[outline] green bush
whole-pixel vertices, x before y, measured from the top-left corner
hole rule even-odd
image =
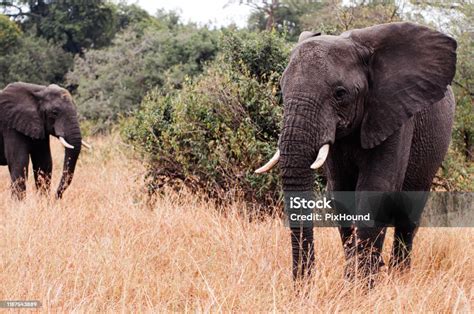
[[[240,31],[242,32],[224,32],[221,41],[221,48],[224,61],[228,63],[232,69],[240,73],[248,74],[260,81],[265,82],[272,78],[275,78],[274,73],[283,73],[288,60],[288,51],[283,52],[282,47],[286,47],[284,39],[280,36],[268,33],[250,32]]]
[[[132,27],[118,35],[111,46],[101,50],[88,50],[83,57],[76,56],[74,71],[67,75],[67,84],[77,87],[75,95],[80,114],[83,118],[96,121],[99,130],[109,127],[121,115],[126,115],[137,108],[146,92],[153,87],[161,87],[180,88],[183,81],[187,74],[191,76],[201,72],[205,63],[216,55],[218,38],[216,32],[203,28],[198,28],[192,25],[170,25],[159,21],[146,27]]]
[[[273,33],[265,33],[258,34],[232,33],[224,35],[221,47],[222,53],[219,58],[210,65],[203,74],[193,80],[189,79],[184,82],[182,90],[163,95],[159,88],[152,90],[143,100],[141,110],[131,119],[125,120],[123,128],[123,136],[141,152],[147,161],[148,169],[149,188],[152,193],[165,184],[184,184],[206,192],[211,197],[216,197],[222,200],[238,194],[247,200],[262,203],[272,203],[279,199],[278,175],[274,172],[264,176],[254,174],[255,169],[270,158],[276,149],[282,116],[282,106],[278,82],[289,52],[287,45],[280,37]],[[279,60],[272,64],[267,60]]]

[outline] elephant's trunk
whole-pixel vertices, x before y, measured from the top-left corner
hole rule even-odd
[[[312,152],[313,148],[303,135],[299,128],[289,126],[284,128],[281,137],[280,145],[281,155],[280,164],[282,175],[282,180],[284,193],[293,192],[304,192],[313,190],[315,177],[314,172],[310,167],[314,159]],[[298,227],[291,224],[291,241],[293,262],[292,266],[294,279],[298,279],[310,274],[313,266],[314,258],[313,227],[307,225]]]
[[[311,167],[315,160],[321,147],[332,142],[334,132],[329,123],[329,117],[322,112],[324,106],[317,106],[312,102],[296,98],[297,99],[285,99],[285,105],[284,122],[279,145],[280,153],[280,164],[282,179],[284,193],[305,192],[314,192],[315,172]],[[311,274],[314,260],[313,228],[306,223],[300,226],[294,226],[292,222],[291,226],[291,238],[293,262],[293,275],[295,280]]]
[[[65,140],[75,148],[65,148],[65,155],[64,159],[62,176],[56,193],[56,198],[61,198],[64,192],[70,184],[72,180],[74,174],[75,168],[81,149],[82,143],[82,139],[80,129],[77,121],[70,124],[65,136]]]

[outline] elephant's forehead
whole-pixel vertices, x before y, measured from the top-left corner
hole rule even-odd
[[[52,95],[54,95],[53,97],[59,96],[61,99],[65,100],[72,101],[72,97],[68,90],[65,89],[55,84],[52,84],[48,86],[48,88]]]
[[[320,36],[302,43],[295,47],[291,55],[291,59],[301,59],[307,62],[316,63],[327,62],[327,60],[342,59],[347,58],[352,52],[352,46],[347,41],[336,36]]]
[[[309,41],[295,47],[295,48],[292,53],[292,58],[302,58],[310,56],[313,57],[324,57],[328,54],[329,50],[329,45],[322,43],[314,41]]]

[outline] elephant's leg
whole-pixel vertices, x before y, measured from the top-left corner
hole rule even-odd
[[[39,191],[43,193],[47,193],[50,191],[52,170],[52,160],[49,142],[49,138],[39,141],[35,141],[32,148],[31,156],[36,187]]]
[[[339,227],[338,229],[339,231],[346,259],[347,260],[348,260],[354,256],[355,240],[355,232],[354,227]]]
[[[402,270],[405,270],[409,268],[411,263],[411,253],[413,245],[413,240],[417,230],[417,226],[396,226],[394,234],[394,239],[390,263],[390,267]]]
[[[293,267],[292,265],[293,277],[295,279],[301,279],[311,275],[315,257],[314,256],[313,228],[308,228],[303,227],[299,228],[291,228],[291,241],[293,256]]]
[[[367,152],[359,158],[360,166],[360,173],[357,185],[356,207],[359,213],[363,213],[370,212],[376,220],[376,227],[365,227],[362,225],[356,230],[357,240],[357,263],[359,273],[366,276],[375,274],[384,264],[382,257],[382,251],[386,228],[386,223],[391,221],[394,206],[392,202],[387,202],[384,193],[399,192],[402,188],[403,182],[408,163],[410,152],[410,146],[412,141],[414,122],[410,120],[381,144]],[[385,222],[386,218],[391,220]],[[369,284],[373,283],[370,279]]]
[[[383,245],[386,232],[386,228],[382,227],[372,228],[357,228],[356,233],[356,262],[354,266],[358,268],[358,272],[361,276],[370,280],[369,286],[373,284],[373,280],[370,276],[377,273],[381,267],[385,265],[382,256]]]
[[[354,155],[353,142],[357,142],[360,138],[353,136],[349,136],[336,142],[331,149],[331,153],[326,163],[328,178],[328,190],[333,191],[355,191],[359,174],[357,166],[354,164],[352,156]],[[351,264],[355,255],[355,237],[354,226],[340,226],[338,230],[340,234],[342,244],[347,264],[345,270],[345,278],[350,279],[353,277]]]
[[[344,251],[346,262],[344,273],[344,277],[346,280],[353,281],[355,273],[355,269],[356,245],[355,247],[356,240],[355,227],[338,227]]]
[[[447,152],[451,138],[451,133],[454,110],[454,99],[451,97],[446,97],[432,106],[416,114],[414,118],[414,131],[411,150],[402,190],[407,191],[430,191],[433,179],[443,160]],[[406,220],[396,221],[395,235],[390,266],[396,268],[403,270],[409,268],[411,263],[410,253],[413,247],[413,242],[417,229],[417,223]]]
[[[29,156],[29,149],[30,139],[24,135],[14,130],[6,130],[4,134],[4,141],[5,153],[12,183],[12,196],[17,199],[22,200],[25,196],[26,186],[26,182],[28,174]]]

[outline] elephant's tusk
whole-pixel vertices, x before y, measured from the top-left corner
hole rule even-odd
[[[321,167],[324,163],[328,155],[330,146],[329,144],[326,144],[322,146],[319,151],[316,159],[312,165],[309,167],[312,169],[317,169]]]
[[[268,171],[272,168],[278,163],[280,156],[280,150],[278,149],[272,158],[263,166],[254,171],[256,172],[254,173],[260,174]]]
[[[70,145],[63,137],[59,137],[59,142],[60,140],[61,144],[67,148],[72,149],[74,149],[74,146]]]
[[[92,146],[83,140],[81,142],[83,146],[87,148],[88,149],[92,149]]]

